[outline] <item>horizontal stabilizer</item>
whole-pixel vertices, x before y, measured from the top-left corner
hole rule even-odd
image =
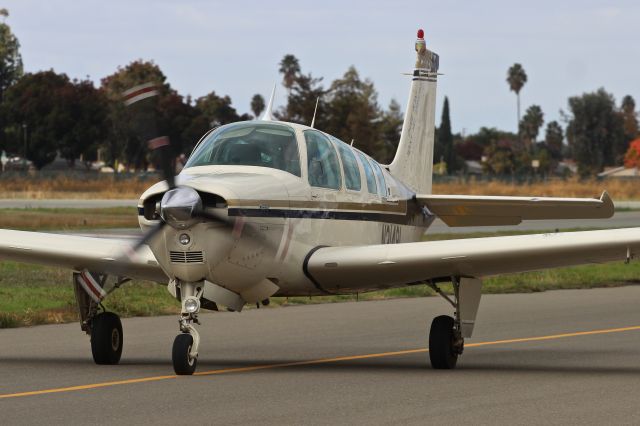
[[[451,227],[480,226],[497,226],[516,225],[525,220],[576,219],[587,219],[610,218],[614,213],[614,205],[606,190],[599,199],[581,198],[512,197],[504,196],[475,196],[453,195],[416,195],[416,200],[434,214]]]

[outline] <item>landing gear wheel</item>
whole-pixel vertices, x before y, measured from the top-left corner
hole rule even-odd
[[[432,367],[435,369],[454,369],[456,365],[458,356],[460,352],[455,346],[456,340],[454,330],[454,319],[449,316],[443,315],[435,318],[431,325],[429,336],[429,355]]]
[[[91,347],[94,363],[102,365],[111,365],[118,364],[121,357],[123,345],[123,334],[122,325],[118,315],[110,312],[104,312],[95,316],[91,321]]]
[[[193,337],[187,333],[184,333],[177,335],[173,343],[172,356],[173,365],[175,373],[179,375],[192,375],[195,371],[197,363],[197,358],[191,357],[190,354],[193,344]]]

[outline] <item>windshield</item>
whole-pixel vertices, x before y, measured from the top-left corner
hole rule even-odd
[[[222,127],[212,132],[205,140],[200,143],[186,164],[184,168],[208,165],[243,165],[276,168],[301,177],[299,157],[296,138],[294,130],[287,126],[278,124],[258,124],[254,122],[243,122]]]

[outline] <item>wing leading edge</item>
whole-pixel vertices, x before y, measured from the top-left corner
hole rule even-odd
[[[416,195],[416,200],[451,227],[517,225],[523,220],[566,219],[586,219],[609,218],[614,214],[614,205],[608,193],[604,191],[599,199],[581,198],[512,197],[492,196],[429,195]]]
[[[640,255],[640,228],[496,237],[384,245],[318,248],[309,258],[306,265],[307,275],[321,288],[367,290],[384,288],[455,276],[481,278],[489,276],[577,265],[620,261]]]
[[[86,269],[95,272],[140,279],[162,282],[167,282],[167,276],[160,267],[150,249],[146,246],[141,247],[136,253],[129,256],[123,255],[132,249],[130,242],[119,239],[88,237],[69,235],[7,230],[0,230],[0,259],[59,267],[79,271]]]

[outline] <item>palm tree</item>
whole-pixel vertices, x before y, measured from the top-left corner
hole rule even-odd
[[[298,59],[292,54],[288,54],[284,56],[279,65],[280,65],[279,71],[283,76],[283,84],[288,91],[290,92],[293,85],[295,81],[296,76],[300,73],[300,67]]]
[[[532,105],[526,110],[525,114],[520,123],[519,132],[524,138],[528,148],[531,149],[535,144],[541,127],[544,123],[544,115],[539,105]]]
[[[510,87],[510,90],[516,93],[517,97],[517,116],[518,130],[520,125],[520,99],[519,95],[520,91],[524,85],[527,81],[527,76],[525,71],[520,63],[516,63],[509,68],[507,75],[507,81]]]
[[[263,97],[259,94],[255,94],[252,98],[251,103],[251,109],[254,114],[256,119],[257,119],[260,114],[265,108],[265,101]]]

